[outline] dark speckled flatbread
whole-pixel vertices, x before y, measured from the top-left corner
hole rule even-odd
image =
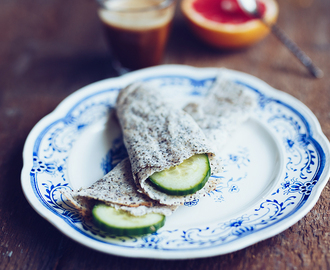
[[[237,128],[249,118],[255,106],[255,99],[245,91],[245,87],[227,79],[220,75],[204,99],[200,99],[198,103],[197,102],[189,104],[183,109],[191,115],[204,132],[206,136],[215,148],[215,149],[219,154],[231,135],[235,132]]]
[[[63,193],[81,213],[82,215],[87,217],[90,216],[91,210],[97,201],[105,203],[119,209],[127,211],[134,215],[138,216],[150,213],[160,213],[165,215],[169,215],[178,207],[172,206],[162,205],[158,202],[151,199],[146,195],[138,192],[132,176],[130,163],[127,157],[126,159],[119,163],[117,166],[101,179],[96,182],[91,186],[87,188],[82,188],[75,191],[65,191]]]
[[[193,195],[181,196],[172,196],[159,191],[152,186],[147,178],[154,173],[178,165],[193,155],[204,153],[209,156],[212,174],[218,173],[221,169],[219,162],[214,155],[214,150],[201,129],[189,114],[180,109],[174,108],[171,104],[165,103],[155,87],[150,83],[137,82],[120,91],[116,105],[116,109],[118,118],[123,131],[124,142],[127,149],[132,168],[132,172],[134,180],[140,191],[146,194],[151,198],[158,201],[163,204],[174,205],[178,205],[205,195],[216,187],[219,182],[219,178],[210,178],[205,187]]]

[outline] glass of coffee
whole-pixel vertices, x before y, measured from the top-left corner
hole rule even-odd
[[[175,5],[175,0],[98,0],[100,5],[99,12],[99,16],[104,26],[107,39],[111,48],[114,61],[114,67],[121,73],[146,67],[157,65],[161,63],[164,51],[168,37],[171,23],[174,15]]]

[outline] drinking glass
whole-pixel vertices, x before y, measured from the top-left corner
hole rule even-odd
[[[99,6],[99,16],[104,26],[106,37],[112,52],[113,62],[114,68],[122,74],[128,71],[156,65],[161,63],[164,51],[166,45],[175,8],[175,0],[98,0]]]

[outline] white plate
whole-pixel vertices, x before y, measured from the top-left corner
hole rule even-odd
[[[118,78],[104,80],[87,86],[72,94],[61,103],[56,110],[41,120],[33,129],[27,139],[23,152],[24,164],[21,177],[23,190],[28,200],[35,210],[67,236],[86,246],[106,253],[130,257],[177,259],[205,257],[233,252],[280,233],[298,221],[315,205],[329,177],[329,143],[323,134],[316,118],[306,106],[291,96],[272,88],[261,80],[246,74],[231,70],[210,68],[196,68],[174,65],[166,65],[133,72]],[[226,168],[222,174],[217,176],[224,179],[216,190],[198,201],[193,201],[182,206],[172,215],[168,217],[165,226],[154,234],[141,237],[106,237],[81,219],[78,213],[63,200],[60,190],[90,185],[100,177],[125,154],[121,147],[119,126],[109,116],[120,88],[136,80],[152,80],[158,83],[160,91],[173,101],[175,106],[182,106],[189,101],[200,98],[205,95],[219,72],[238,83],[245,85],[250,93],[256,97],[258,105],[252,116],[229,141],[222,155]]]

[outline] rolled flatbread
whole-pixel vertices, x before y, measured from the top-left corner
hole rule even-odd
[[[180,196],[168,195],[158,190],[149,182],[148,177],[155,172],[159,172],[182,163],[183,161],[196,154],[207,154],[209,158],[211,169],[211,174],[216,174],[222,170],[220,160],[215,157],[213,148],[198,125],[190,115],[181,109],[176,108],[169,103],[166,103],[152,83],[136,82],[121,90],[118,96],[116,104],[116,111],[122,129],[125,146],[127,150],[131,165],[133,178],[139,191],[147,195],[152,199],[158,201],[162,204],[171,205],[179,205],[187,201],[199,198],[214,190],[220,179],[211,177],[202,189],[191,195]]]
[[[169,216],[178,206],[173,206],[163,205],[158,202],[151,199],[145,194],[138,192],[132,176],[130,161],[127,158],[122,161],[112,170],[107,174],[88,188],[83,188],[73,191],[66,191],[62,192],[67,199],[75,206],[84,217],[90,218],[92,209],[97,202],[101,202],[114,207],[131,213],[132,215],[139,216],[150,213],[160,213]]]
[[[196,102],[189,104],[183,109],[190,114],[201,128],[208,139],[212,144],[217,154],[220,154],[224,146],[232,134],[250,117],[252,112],[256,105],[254,97],[248,94],[245,87],[219,75],[209,91],[206,97]]]

